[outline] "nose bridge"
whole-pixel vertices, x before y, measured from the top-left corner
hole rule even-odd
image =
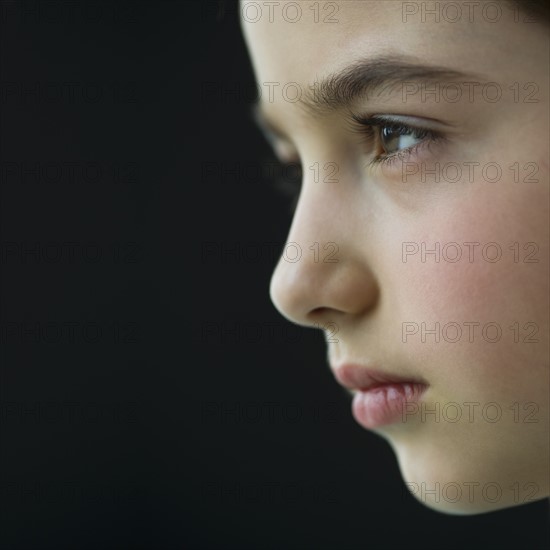
[[[307,171],[311,168],[306,166],[304,170],[304,175],[301,191],[287,239],[287,243],[296,243],[301,247],[302,257],[306,259],[310,256],[315,260],[324,246],[329,242],[336,243],[337,240],[342,240],[337,236],[345,229],[340,227],[337,221],[338,204],[343,199],[338,197],[338,189],[334,187],[339,183],[328,183],[316,180],[316,173]],[[337,263],[337,258],[332,258],[328,263]]]

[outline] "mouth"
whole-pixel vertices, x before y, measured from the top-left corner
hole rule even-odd
[[[332,369],[337,381],[354,395],[352,403],[352,414],[356,421],[365,428],[372,429],[400,422],[405,422],[411,407],[415,408],[429,385],[419,378],[405,377],[375,370],[357,365],[344,364]]]

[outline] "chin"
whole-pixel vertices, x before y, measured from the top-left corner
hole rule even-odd
[[[512,498],[508,503],[502,499],[495,503],[488,503],[482,499],[478,499],[471,502],[467,499],[457,502],[449,502],[441,498],[438,503],[428,498],[424,498],[419,494],[413,494],[421,504],[432,510],[443,514],[461,516],[476,515],[494,512],[512,507],[528,504],[528,502],[514,502]],[[409,488],[410,482],[407,486]]]
[[[403,480],[403,499],[408,498],[407,492],[429,509],[448,515],[478,515],[532,503],[549,497],[548,473],[540,472],[536,473],[536,468],[525,468],[517,469],[505,464],[503,460],[480,460],[480,457],[473,454],[451,452],[443,447],[418,449],[413,445],[414,453],[408,445],[401,445],[389,440],[390,444],[395,452]]]

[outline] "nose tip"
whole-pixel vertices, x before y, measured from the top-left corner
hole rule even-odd
[[[315,326],[328,320],[332,321],[346,315],[358,315],[372,308],[376,302],[378,291],[374,277],[366,265],[350,258],[345,261],[343,256],[335,263],[317,261],[313,258],[305,257],[296,262],[289,262],[282,256],[277,265],[270,283],[270,297],[275,306],[284,317],[297,324],[304,326]]]

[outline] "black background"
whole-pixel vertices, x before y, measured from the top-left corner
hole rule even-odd
[[[290,224],[289,201],[273,192],[259,163],[269,152],[249,115],[253,76],[232,4],[220,19],[216,2],[160,1],[142,2],[0,2],[1,349],[0,394],[0,548],[13,549],[195,548],[199,549],[548,548],[548,505],[546,500],[480,516],[453,517],[428,510],[405,492],[391,448],[380,438],[360,428],[351,417],[349,400],[336,384],[326,364],[324,339],[318,331],[298,329],[280,317],[268,299],[269,279]]]

